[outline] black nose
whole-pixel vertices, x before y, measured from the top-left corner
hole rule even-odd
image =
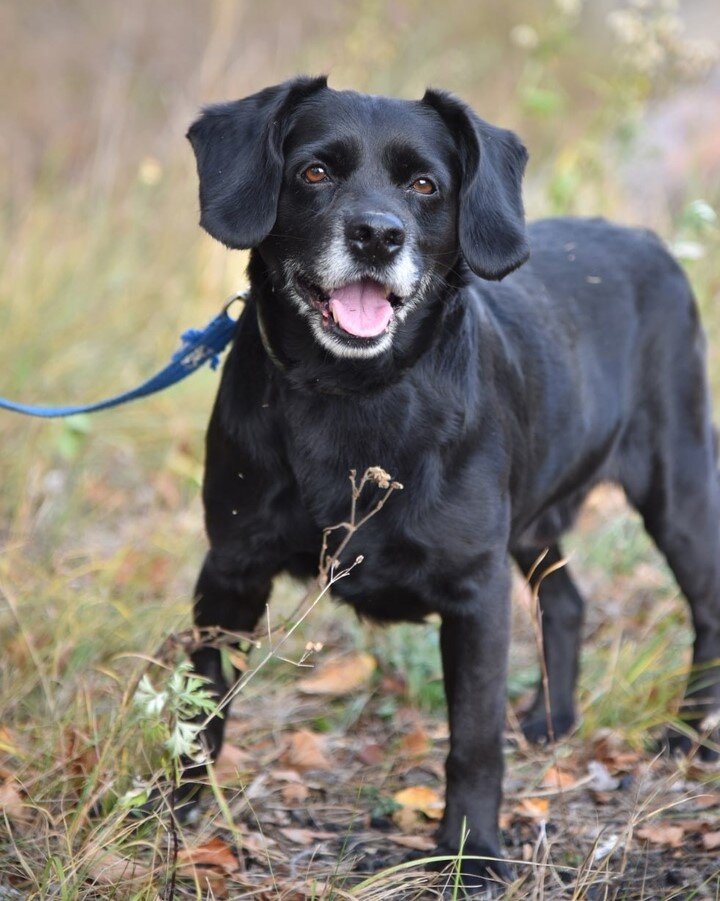
[[[355,215],[346,222],[345,233],[348,244],[355,255],[361,259],[382,262],[387,262],[398,252],[404,243],[406,234],[401,220],[396,216],[390,213],[380,212],[366,212]]]

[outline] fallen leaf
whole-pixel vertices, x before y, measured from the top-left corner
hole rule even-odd
[[[8,728],[0,725],[0,751],[14,755],[19,754],[20,746],[14,733]]]
[[[32,808],[25,804],[20,788],[10,773],[3,769],[0,773],[0,810],[12,821],[19,825],[26,825],[33,820],[33,813]]]
[[[382,748],[376,742],[363,746],[357,753],[358,758],[366,765],[376,765],[381,763],[385,757]]]
[[[413,786],[397,792],[393,797],[394,801],[402,807],[421,812],[430,819],[442,819],[444,804],[437,791],[427,786]]]
[[[144,864],[124,858],[113,852],[107,852],[92,861],[87,871],[88,878],[98,885],[116,886],[121,883],[123,884],[129,881],[134,881],[148,877],[152,871]]]
[[[239,778],[241,774],[246,774],[249,768],[248,764],[253,760],[252,756],[246,752],[230,744],[225,743],[217,759],[214,764],[213,771],[216,778],[219,784],[224,785],[238,782]]]
[[[705,793],[692,797],[688,798],[688,803],[694,808],[701,809],[714,808],[716,807],[720,809],[720,792],[713,792],[711,793]]]
[[[720,849],[720,830],[715,832],[708,832],[702,836],[702,843],[705,850],[712,851]]]
[[[406,833],[416,833],[426,821],[423,817],[421,813],[414,809],[406,807],[400,807],[392,813],[392,820],[399,829]]]
[[[550,766],[546,772],[541,783],[542,787],[560,790],[574,786],[577,781],[576,776],[569,772],[563,770],[556,766]]]
[[[233,875],[243,871],[238,859],[232,848],[220,837],[216,836],[199,846],[183,848],[178,853],[177,859],[179,872],[185,873],[194,871],[196,867],[211,867],[223,872],[228,875]]]
[[[243,835],[242,840],[243,848],[256,857],[266,857],[268,848],[277,844],[275,840],[259,832],[248,832]]]
[[[337,838],[337,834],[330,832],[326,832],[300,828],[283,828],[279,830],[284,836],[294,843],[307,846],[320,841]]]
[[[591,777],[588,787],[593,791],[598,792],[607,792],[614,791],[620,786],[620,780],[616,777],[611,775],[606,765],[598,760],[590,760],[587,765],[588,772]]]
[[[96,767],[99,760],[97,750],[90,740],[75,727],[71,726],[64,731],[63,738],[63,754],[67,761],[67,768],[74,777],[85,779]]]
[[[524,798],[519,801],[514,810],[516,814],[522,817],[532,819],[546,819],[549,811],[549,800],[546,798]]]
[[[302,803],[308,798],[310,793],[308,788],[304,785],[300,783],[291,783],[284,784],[281,790],[281,795],[284,802],[289,805]]]
[[[271,778],[277,781],[300,783],[303,781],[301,776],[296,770],[288,769],[272,769],[270,773]]]
[[[678,819],[674,821],[675,825],[680,826],[686,833],[700,833],[711,832],[714,824],[709,820],[697,818],[693,818],[691,819]]]
[[[186,877],[194,878],[199,888],[203,893],[203,897],[218,899],[225,899],[229,897],[229,891],[225,876],[221,873],[211,869],[201,868],[193,871],[180,874]]]
[[[406,681],[403,677],[395,675],[392,676],[386,675],[381,679],[380,686],[381,690],[385,693],[399,695],[405,695],[407,691],[407,685]]]
[[[403,736],[400,742],[400,750],[403,755],[413,757],[420,757],[425,755],[431,750],[431,744],[428,736],[422,726],[419,726]]]
[[[396,844],[413,850],[426,851],[431,851],[436,847],[436,843],[430,836],[416,835],[390,835],[386,837],[391,841]]]
[[[199,886],[201,891],[209,898],[230,898],[230,893],[225,878],[222,873],[217,873],[213,870],[196,870],[195,877]]]
[[[366,683],[372,675],[376,667],[376,659],[371,655],[360,651],[333,659],[322,665],[313,675],[301,680],[297,683],[299,690],[306,694],[323,695],[343,695],[353,692]]]
[[[602,762],[612,772],[629,772],[637,765],[641,758],[640,754],[627,748],[618,735],[610,730],[600,730],[596,735],[593,742],[593,751],[592,755],[596,761]]]
[[[286,763],[301,769],[331,769],[331,764],[324,752],[323,741],[320,736],[307,730],[301,730],[289,736],[288,748],[284,756]]]
[[[684,831],[682,827],[674,825],[664,824],[659,824],[654,826],[647,826],[637,830],[636,835],[640,838],[653,844],[665,845],[676,849],[682,845],[684,837]]]
[[[604,840],[596,845],[592,858],[593,862],[597,863],[603,860],[614,852],[620,842],[620,837],[617,833],[612,833],[605,836]]]
[[[245,652],[235,649],[230,648],[228,651],[228,656],[234,668],[241,673],[248,671],[250,667],[250,663],[247,655]]]
[[[309,879],[303,883],[300,883],[287,890],[284,890],[282,894],[282,901],[309,901],[313,899],[329,898],[333,896],[333,891],[331,883],[321,882],[316,879]],[[276,895],[272,895],[273,901]],[[263,895],[263,899],[267,896]]]

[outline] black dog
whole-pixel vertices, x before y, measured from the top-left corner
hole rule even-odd
[[[233,103],[209,107],[188,133],[197,158],[203,228],[231,248],[250,248],[251,297],[240,319],[209,428],[204,496],[210,547],[196,590],[195,619],[198,626],[251,631],[264,609],[274,575],[282,570],[305,577],[316,572],[322,529],[347,517],[347,472],[380,464],[406,487],[350,544],[348,561],[362,552],[366,562],[336,586],[339,597],[373,620],[419,620],[437,611],[451,732],[445,812],[438,838],[439,852],[456,853],[464,819],[469,831],[466,854],[499,857],[497,818],[501,796],[511,557],[526,574],[544,548],[551,548],[542,568],[560,558],[558,542],[591,487],[607,479],[622,485],[670,565],[692,609],[695,672],[682,710],[696,728],[720,703],[720,489],[700,326],[691,290],[680,268],[652,234],[595,220],[554,219],[525,227],[520,189],[527,153],[516,135],[485,123],[454,96],[431,90],[414,102],[330,90],[325,79],[300,78]],[[547,578],[540,598],[554,736],[571,728],[583,602],[565,567]],[[217,649],[204,647],[193,660],[221,696],[226,690]],[[524,725],[532,740],[549,737],[541,691]],[[205,736],[214,755],[222,743],[223,720],[212,721]],[[481,880],[486,866],[467,860],[468,881]]]

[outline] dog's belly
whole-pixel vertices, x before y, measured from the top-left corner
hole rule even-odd
[[[548,547],[554,545],[566,531],[572,528],[581,506],[588,492],[584,491],[552,506],[545,510],[517,535],[511,542],[512,549],[525,549],[529,550]]]

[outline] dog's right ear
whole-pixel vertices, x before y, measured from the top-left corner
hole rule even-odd
[[[275,221],[283,168],[282,148],[288,114],[304,99],[327,86],[327,77],[311,78],[301,77],[263,90],[242,100],[207,107],[200,118],[189,129],[187,136],[195,152],[200,188],[201,225],[208,233],[227,246],[236,249],[256,247],[269,233]]]

